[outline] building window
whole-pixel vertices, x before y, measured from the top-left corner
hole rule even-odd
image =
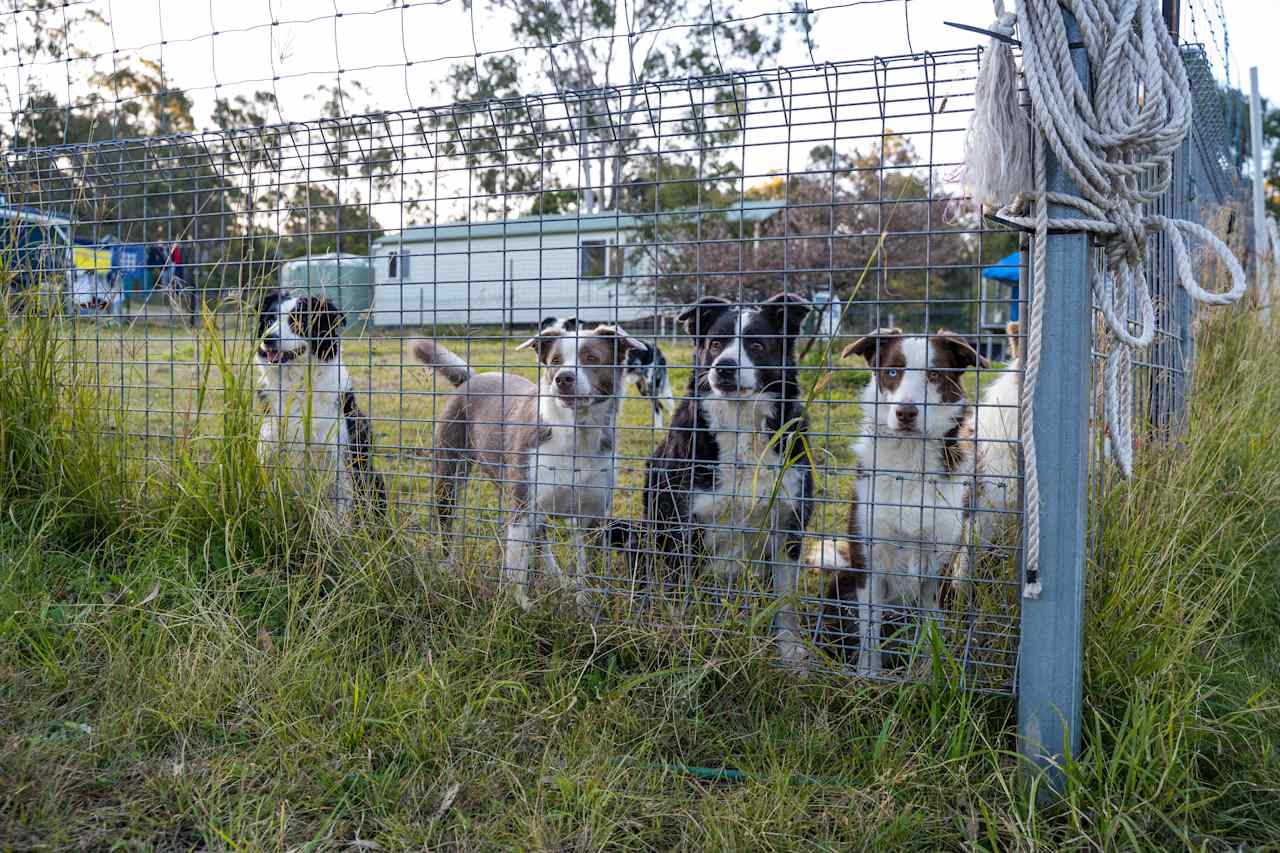
[[[611,278],[616,279],[621,279],[625,273],[626,251],[625,247],[621,245],[615,245],[610,247],[609,252],[609,266],[608,273]]]
[[[409,275],[409,260],[410,256],[408,250],[400,250],[402,251],[390,253],[388,264],[388,277],[392,279],[406,279]]]
[[[601,278],[606,276],[608,255],[607,256],[608,243],[603,240],[583,240],[580,246],[580,278]]]

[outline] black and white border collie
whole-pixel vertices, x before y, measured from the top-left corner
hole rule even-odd
[[[860,466],[850,507],[846,541],[826,542],[816,560],[832,571],[827,588],[823,636],[844,654],[852,650],[856,629],[859,673],[873,676],[883,669],[882,634],[887,605],[904,604],[921,609],[923,617],[941,626],[939,587],[963,545],[974,478],[973,417],[962,382],[964,372],[987,363],[961,336],[943,331],[933,335],[905,335],[899,328],[877,330],[847,346],[841,357],[864,357],[874,373],[861,398],[863,424],[854,448]]]
[[[655,342],[646,342],[644,346],[627,350],[624,366],[625,381],[636,389],[638,394],[649,402],[652,409],[653,427],[661,430],[664,425],[664,417],[670,417],[676,407],[668,376],[667,359]],[[542,320],[541,332],[551,329],[571,331],[580,326],[580,321],[575,317],[559,318],[551,315]]]
[[[259,307],[256,365],[259,376],[258,398],[268,410],[259,432],[259,456],[264,464],[287,465],[297,476],[307,472],[325,484],[328,499],[339,519],[349,514],[355,502],[383,514],[386,509],[386,488],[381,476],[373,467],[370,419],[361,411],[341,356],[341,331],[345,321],[342,312],[326,298],[318,295],[294,296],[282,289],[267,293]]]
[[[803,533],[812,512],[814,481],[806,445],[807,421],[796,376],[793,345],[810,306],[795,294],[781,293],[757,305],[736,305],[717,297],[705,297],[679,317],[695,340],[694,367],[686,397],[679,403],[669,431],[646,464],[645,525],[652,533],[657,559],[689,582],[699,573],[710,572],[726,579],[739,575],[745,562],[770,566],[774,594],[783,601],[774,618],[774,631],[783,661],[802,667],[808,653],[801,641],[795,600]]]

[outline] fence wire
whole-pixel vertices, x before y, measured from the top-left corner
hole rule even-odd
[[[1145,212],[1199,222],[1215,232],[1241,258],[1247,258],[1252,233],[1248,185],[1240,170],[1241,161],[1229,127],[1240,119],[1233,114],[1240,94],[1223,86],[1225,60],[1221,41],[1215,51],[1214,45],[1184,44],[1181,53],[1189,78],[1194,109],[1191,131],[1176,156],[1169,189]],[[1156,315],[1155,339],[1149,346],[1135,354],[1131,364],[1128,405],[1134,410],[1135,452],[1157,445],[1169,447],[1174,452],[1186,424],[1196,350],[1198,310],[1177,283],[1173,256],[1164,234],[1149,239],[1145,267]],[[1091,549],[1095,562],[1104,558],[1100,532],[1105,519],[1107,497],[1117,475],[1107,460],[1108,435],[1102,393],[1105,359],[1114,343],[1105,332],[1101,306],[1093,305],[1093,395],[1090,418],[1093,440],[1090,455]],[[1225,281],[1227,274],[1216,259],[1197,257],[1197,273],[1208,283]],[[1138,305],[1131,299],[1128,316],[1131,332],[1136,333],[1140,325]],[[1107,273],[1104,252],[1095,249],[1095,276]],[[1197,10],[1203,20],[1205,4],[1192,3],[1185,7],[1194,22]],[[1223,31],[1219,14],[1217,31]]]
[[[782,67],[273,123],[266,102],[234,106],[237,126],[51,144],[69,136],[73,109],[33,109],[3,154],[8,311],[52,312],[65,338],[77,381],[95,389],[140,485],[219,458],[217,447],[247,429],[266,472],[292,499],[342,528],[358,522],[413,539],[441,570],[470,573],[526,606],[564,605],[565,619],[651,622],[710,632],[761,627],[788,663],[894,681],[930,679],[940,666],[975,690],[1010,694],[1017,680],[1021,509],[1018,320],[1025,303],[1025,238],[977,214],[957,181],[980,51],[972,49]],[[1173,285],[1168,247],[1154,246],[1147,261],[1161,320],[1156,342],[1134,363],[1133,399],[1151,442],[1175,440],[1185,415],[1194,326],[1188,301]],[[1204,52],[1186,51],[1197,95],[1197,123],[1160,212],[1179,217],[1238,195],[1212,76],[1196,72]],[[1108,478],[1099,453],[1092,470],[1099,496]]]

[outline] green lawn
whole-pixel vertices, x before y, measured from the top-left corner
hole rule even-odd
[[[763,610],[726,625],[696,612],[682,629],[610,619],[591,622],[558,597],[525,615],[493,592],[497,548],[477,537],[462,568],[444,572],[422,517],[431,405],[429,378],[402,363],[398,340],[350,341],[346,354],[358,386],[373,377],[381,466],[393,475],[399,530],[328,530],[291,504],[257,468],[244,357],[201,348],[208,381],[197,381],[194,344],[166,328],[125,334],[83,325],[73,351],[28,325],[6,323],[0,341],[0,848],[25,849],[993,849],[1260,849],[1280,847],[1280,676],[1274,642],[1280,631],[1280,381],[1279,339],[1244,312],[1225,310],[1201,327],[1192,427],[1175,448],[1145,447],[1133,482],[1109,481],[1092,509],[1098,560],[1090,566],[1083,749],[1067,765],[1067,798],[1036,811],[1018,773],[1012,701],[960,690],[959,673],[940,671],[920,684],[888,687],[821,671],[802,681],[774,667]],[[849,437],[833,436],[822,444],[823,530],[839,527],[848,492]],[[853,378],[828,384],[811,414],[820,433],[854,423]],[[633,485],[652,436],[628,430],[626,484]],[[676,766],[734,767],[743,777],[715,782]],[[501,343],[488,342],[471,353],[501,362]],[[629,402],[627,424],[646,425],[644,406]],[[617,512],[635,512],[631,494]]]

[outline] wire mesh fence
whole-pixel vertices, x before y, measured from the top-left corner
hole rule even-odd
[[[1184,44],[1181,50],[1190,85],[1193,108],[1192,128],[1174,160],[1169,188],[1143,212],[1202,223],[1227,244],[1238,259],[1249,257],[1248,186],[1240,170],[1241,159],[1227,127],[1239,124],[1237,94],[1217,78],[1223,75],[1221,52],[1216,63],[1204,44]],[[1134,413],[1134,451],[1162,447],[1162,452],[1176,452],[1182,431],[1187,428],[1200,312],[1184,289],[1178,286],[1174,257],[1164,233],[1150,239],[1144,264],[1155,310],[1155,337],[1150,345],[1134,353],[1120,402]],[[1120,476],[1109,458],[1110,433],[1106,426],[1105,403],[1102,392],[1107,358],[1117,344],[1105,331],[1102,310],[1095,296],[1093,310],[1091,386],[1094,390],[1090,408],[1091,441],[1089,454],[1090,550],[1093,562],[1104,560],[1106,543],[1101,538],[1108,498]],[[1206,254],[1196,257],[1196,271],[1202,281],[1222,284],[1229,275],[1218,259]],[[1105,275],[1108,267],[1102,250],[1094,249],[1092,277]],[[1139,305],[1131,299],[1126,317],[1132,330],[1141,325]],[[1205,11],[1197,2],[1186,5],[1193,21],[1198,10],[1203,23]]]
[[[54,314],[80,382],[96,388],[138,482],[171,476],[192,460],[212,464],[233,429],[249,429],[269,478],[338,529],[356,523],[415,538],[445,571],[474,572],[524,607],[565,605],[566,619],[649,621],[707,631],[763,627],[785,663],[893,681],[928,679],[941,669],[975,690],[1012,693],[1018,668],[1022,505],[1019,320],[1025,301],[1027,238],[977,213],[957,181],[980,51],[959,50],[749,71],[274,124],[264,119],[228,129],[6,148],[3,184],[9,239],[8,310]],[[1173,285],[1168,247],[1154,245],[1146,262],[1159,299],[1157,340],[1135,364],[1129,388],[1147,440],[1174,441],[1185,415],[1194,326],[1189,300]],[[1205,186],[1219,205],[1237,193],[1208,97],[1161,210],[1186,217]],[[1108,478],[1098,451],[1092,473],[1098,491]],[[243,423],[224,416],[236,406],[257,414]],[[1097,447],[1109,440],[1095,411]]]

